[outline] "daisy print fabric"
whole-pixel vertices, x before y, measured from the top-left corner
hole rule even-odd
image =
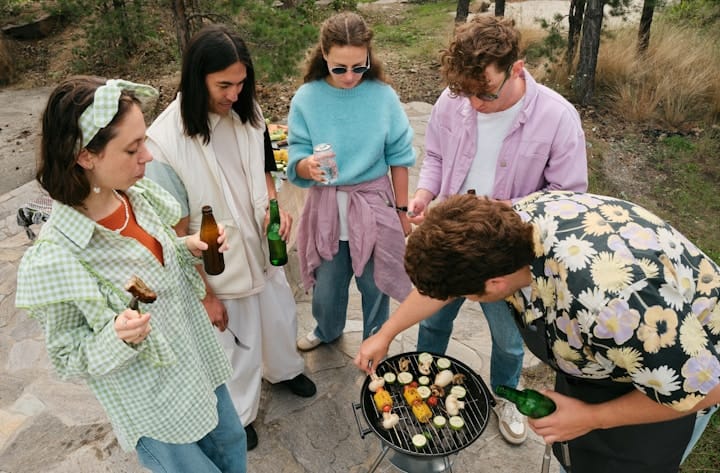
[[[532,264],[533,282],[529,301],[520,292],[508,299],[527,324],[544,315],[549,346],[559,369],[571,376],[630,383],[656,401],[682,411],[690,409],[720,382],[720,267],[675,229],[647,210],[632,203],[604,196],[566,192],[533,193],[513,206],[524,220],[533,224],[536,258]]]

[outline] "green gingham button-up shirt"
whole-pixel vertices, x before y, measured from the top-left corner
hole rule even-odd
[[[71,207],[54,202],[51,217],[43,228],[37,242],[24,255],[18,271],[16,304],[41,323],[45,332],[48,354],[56,371],[62,378],[83,377],[106,411],[123,449],[132,451],[140,437],[145,436],[169,443],[186,443],[198,440],[214,428],[218,421],[214,390],[229,378],[230,367],[203,306],[204,286],[194,266],[199,262],[188,250],[182,239],[176,237],[171,227],[179,219],[180,205],[165,191],[150,180],[142,180],[126,191],[139,225],[160,242],[163,249],[164,265],[142,244],[99,225]],[[131,297],[122,287],[132,275],[137,275],[158,294],[153,304],[140,304],[140,310],[151,314],[151,334],[142,342],[134,347],[117,338],[113,325],[114,318],[126,308]]]

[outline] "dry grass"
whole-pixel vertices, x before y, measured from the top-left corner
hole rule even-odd
[[[716,36],[704,35],[690,28],[674,25],[660,19],[654,23],[651,34],[650,45],[646,54],[639,56],[636,51],[637,39],[637,28],[631,28],[615,31],[611,37],[603,38],[599,53],[596,74],[596,102],[609,111],[630,121],[651,123],[665,129],[687,130],[701,122],[712,123],[720,119],[720,83],[717,79],[720,75],[720,39]],[[561,66],[553,71],[553,82],[568,83]]]
[[[646,54],[640,57],[635,53],[636,33],[635,29],[620,31],[615,39],[606,42],[599,52],[597,73],[599,94],[605,97],[617,113],[622,113],[627,119],[643,122],[657,122],[664,127],[681,129],[692,123],[715,120],[720,113],[720,84],[717,80],[720,75],[720,57],[717,53],[720,43],[716,38],[698,35],[694,30],[660,21],[652,32],[650,45]]]

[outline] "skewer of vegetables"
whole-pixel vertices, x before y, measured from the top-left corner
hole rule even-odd
[[[403,391],[403,395],[408,405],[412,406],[414,402],[419,400],[422,401],[422,398],[417,388],[411,385],[406,385]]]
[[[384,411],[383,414],[383,419],[382,424],[383,428],[388,430],[395,427],[399,421],[399,417],[398,414],[392,413],[389,411]]]
[[[380,388],[374,393],[373,397],[376,407],[379,411],[384,412],[386,407],[391,409],[393,404],[392,398],[390,394],[384,388]]]
[[[413,413],[419,422],[424,423],[428,423],[433,416],[431,409],[424,401],[420,400],[413,403],[411,407]]]
[[[428,422],[432,417],[432,412],[429,406],[424,402],[422,397],[419,393],[417,388],[413,386],[406,386],[404,390],[403,395],[406,401],[411,407],[411,409],[414,415],[419,422],[424,423]]]
[[[377,376],[377,374],[373,373],[370,374],[371,379],[370,383],[368,385],[368,389],[373,392],[377,392],[379,388],[383,388],[385,383],[385,379],[381,377]]]

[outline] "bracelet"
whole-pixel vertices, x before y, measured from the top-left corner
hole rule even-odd
[[[406,206],[398,206],[396,205],[395,207],[396,211],[401,212],[408,212],[408,207]]]

